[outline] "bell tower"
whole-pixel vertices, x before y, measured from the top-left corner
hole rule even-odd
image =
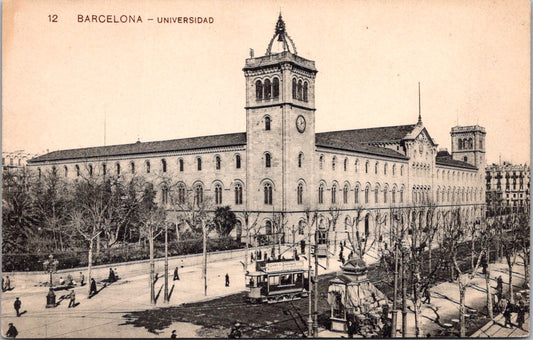
[[[452,147],[452,155],[453,159],[463,161],[475,166],[484,173],[485,169],[485,139],[486,133],[485,128],[478,125],[471,126],[456,126],[451,129]]]
[[[314,61],[297,56],[296,46],[286,31],[285,23],[280,14],[275,27],[275,32],[269,43],[264,56],[254,57],[252,52],[245,62],[244,71],[246,88],[247,162],[247,208],[251,210],[266,211],[288,211],[309,206],[311,202],[311,192],[313,186],[313,165],[315,137],[315,77],[317,72]]]

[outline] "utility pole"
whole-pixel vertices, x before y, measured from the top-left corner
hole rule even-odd
[[[311,277],[312,273],[311,256],[311,227],[309,219],[309,213],[307,217],[308,235],[308,289],[309,293],[308,302],[308,337],[311,337],[313,330],[313,322],[312,315],[313,311],[312,294],[312,282]]]
[[[317,241],[315,237],[315,243],[314,260],[315,264],[314,275],[314,301],[313,322],[313,337],[317,338],[318,334],[318,322],[317,318],[318,314],[318,267],[317,246]]]
[[[168,223],[165,222],[165,257],[164,272],[165,270],[164,277],[164,302],[169,302],[168,287]]]
[[[397,224],[395,225],[394,246],[394,259],[395,263],[394,272],[394,280],[393,301],[391,327],[392,328],[391,337],[395,338],[397,334],[397,300],[398,296],[397,292],[398,288],[398,251],[397,228]],[[391,229],[392,227],[392,217],[391,219]]]
[[[202,225],[203,237],[203,268],[204,288],[204,294],[206,297],[207,293],[207,240],[206,225],[204,220],[201,220]]]
[[[402,337],[407,337],[407,305],[406,301],[407,289],[407,285],[405,271],[405,267],[404,252],[402,248],[401,260],[401,264],[402,286]]]

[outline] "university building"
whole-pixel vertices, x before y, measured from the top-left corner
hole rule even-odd
[[[451,132],[451,152],[437,149],[437,145],[424,126],[420,114],[416,123],[407,125],[345,130],[315,133],[315,80],[318,72],[314,61],[300,57],[280,15],[265,55],[246,59],[243,70],[246,83],[246,132],[160,141],[54,151],[32,159],[29,163],[40,177],[45,171],[54,171],[72,181],[81,176],[99,176],[112,175],[127,179],[133,176],[143,176],[156,187],[160,204],[170,205],[169,196],[181,198],[189,191],[200,201],[210,195],[214,206],[230,206],[239,218],[235,233],[241,234],[245,222],[242,215],[243,210],[259,214],[260,233],[272,233],[275,214],[282,214],[286,220],[284,233],[293,237],[295,228],[302,236],[306,209],[317,210],[326,215],[331,206],[340,209],[339,224],[354,213],[354,207],[363,206],[368,217],[364,226],[372,227],[372,212],[379,210],[386,212],[390,207],[419,205],[431,202],[441,207],[460,206],[472,212],[485,203],[485,129],[477,125],[452,127]],[[274,44],[280,45],[280,52],[274,52]]]

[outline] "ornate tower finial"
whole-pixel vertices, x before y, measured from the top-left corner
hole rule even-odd
[[[266,55],[271,55],[272,45],[277,36],[277,41],[282,42],[283,51],[288,51],[294,54],[297,54],[296,47],[294,43],[286,31],[286,27],[281,14],[281,9],[279,15],[275,28],[275,33],[268,46],[266,53]]]
[[[422,124],[421,111],[421,106],[420,89],[420,82],[418,82],[418,88],[419,104],[419,112],[417,125],[421,125]]]

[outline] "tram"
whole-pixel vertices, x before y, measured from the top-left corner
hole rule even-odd
[[[282,260],[264,261],[257,261],[255,271],[246,273],[247,284],[246,285],[249,289],[248,300],[253,303],[275,303],[294,300],[308,296],[309,281],[308,272],[305,268],[304,261],[291,259],[280,259]]]

